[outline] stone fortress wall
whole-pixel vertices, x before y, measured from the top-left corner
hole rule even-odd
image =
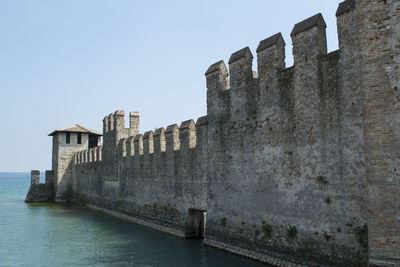
[[[191,120],[183,122],[179,128],[176,124],[142,134],[130,135],[125,134],[132,131],[138,133],[138,127],[125,129],[124,111],[117,111],[104,118],[104,132],[103,147],[95,148],[78,152],[74,157],[73,172],[73,197],[75,201],[92,203],[113,210],[125,213],[162,226],[168,231],[182,237],[191,235],[191,227],[186,225],[189,209],[206,211],[207,185],[207,126],[206,117],[199,118],[196,124]],[[138,115],[133,116],[130,112],[130,126],[133,120],[138,121]]]
[[[103,119],[103,147],[80,151],[74,155],[70,165],[72,177],[71,200],[85,203],[132,218],[136,222],[184,237],[197,235],[199,213],[207,212],[204,243],[277,265],[302,264],[370,265],[392,266],[400,264],[400,112],[399,77],[400,1],[348,0],[340,4],[336,14],[339,40],[339,50],[327,54],[325,23],[320,13],[295,25],[291,34],[293,46],[294,67],[285,67],[285,42],[279,33],[260,42],[257,51],[257,73],[252,70],[253,55],[247,46],[233,54],[229,61],[229,72],[222,60],[212,65],[206,71],[207,93],[207,116],[173,125],[139,134],[139,114],[130,112],[130,128],[126,128],[124,111],[117,111]]]

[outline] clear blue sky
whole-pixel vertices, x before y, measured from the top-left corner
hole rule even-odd
[[[51,138],[46,135],[55,129],[76,123],[102,132],[102,120],[104,116],[118,109],[128,112],[138,110],[141,115],[141,132],[190,119],[206,115],[206,90],[204,73],[210,64],[222,59],[227,62],[232,53],[248,45],[254,54],[258,42],[278,32],[282,32],[286,43],[287,67],[292,65],[290,32],[295,24],[317,13],[322,13],[327,24],[328,51],[337,50],[337,38],[335,12],[340,0],[284,0],[280,1],[254,0],[243,1],[225,0],[180,1],[86,0],[0,0],[0,112],[1,120],[0,143],[0,171],[29,171],[33,169],[51,169]]]

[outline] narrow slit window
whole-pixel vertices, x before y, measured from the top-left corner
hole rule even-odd
[[[66,144],[70,144],[70,134],[68,131],[66,134]]]
[[[81,133],[78,133],[77,136],[77,144],[81,144]]]

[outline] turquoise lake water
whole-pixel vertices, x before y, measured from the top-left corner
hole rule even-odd
[[[236,256],[204,245],[200,240],[179,238],[109,216],[97,211],[76,205],[52,204],[25,204],[24,200],[29,187],[30,179],[30,174],[24,173],[0,173],[0,266],[234,266],[268,266],[259,262]]]

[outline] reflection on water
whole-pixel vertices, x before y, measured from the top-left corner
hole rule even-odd
[[[27,204],[23,202],[30,183],[29,174],[10,174],[0,173],[0,266],[266,266],[266,265],[212,248],[203,245],[201,241],[192,239],[182,239],[141,226],[106,215],[100,212],[76,205],[48,204]]]

